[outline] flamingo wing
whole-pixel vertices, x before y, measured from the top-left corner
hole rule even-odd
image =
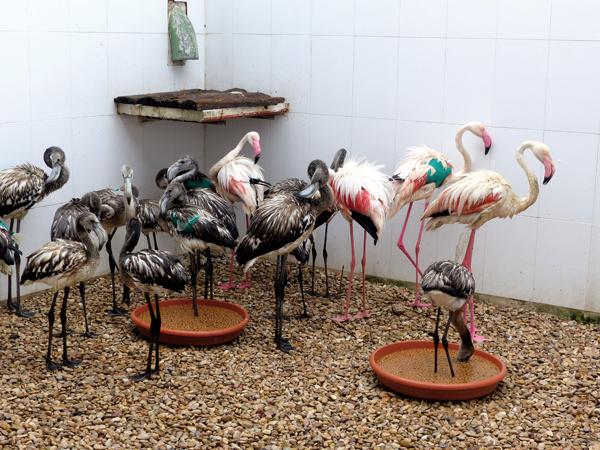
[[[0,171],[0,216],[6,216],[16,211],[29,209],[44,196],[46,175],[43,170],[31,164],[27,163],[11,168]]]
[[[224,165],[217,174],[218,188],[223,196],[228,198],[233,201],[241,201],[247,214],[252,213],[262,201],[264,196],[264,187],[257,184],[249,184],[250,178],[264,179],[262,168],[249,159],[244,157],[237,157],[232,161]]]
[[[125,255],[121,260],[121,268],[131,276],[137,282],[149,286],[154,286],[178,292],[182,292],[189,281],[189,278],[182,263],[179,258],[169,252],[156,250],[143,250],[139,252]]]
[[[445,216],[464,216],[481,213],[492,207],[502,201],[506,196],[510,187],[504,178],[494,172],[488,171],[478,171],[465,174],[460,180],[442,191],[440,195],[429,206],[423,214],[422,218],[429,218]]]

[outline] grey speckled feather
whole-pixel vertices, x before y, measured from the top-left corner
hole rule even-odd
[[[73,198],[73,199],[56,210],[51,227],[51,240],[62,239],[78,241],[79,237],[77,231],[77,219],[82,213],[91,212],[89,207],[78,198]],[[95,210],[93,213],[98,214]]]
[[[22,283],[28,280],[34,281],[58,275],[67,274],[86,264],[88,260],[88,255],[84,243],[67,240],[59,239],[58,240],[47,243],[27,257],[27,263],[21,279]]]
[[[459,298],[466,299],[472,296],[475,290],[475,281],[473,275],[467,268],[462,265],[452,261],[440,261],[432,264],[427,268],[423,276],[422,285],[423,292],[436,291],[440,291],[450,296]]]
[[[142,227],[142,233],[147,234],[153,232],[168,232],[168,227],[166,221],[161,217],[158,200],[148,199],[142,199],[138,201],[137,208],[137,216],[141,223]]]
[[[189,281],[189,277],[183,266],[182,262],[174,255],[166,251],[148,250],[143,250],[138,252],[123,255],[120,259],[120,265],[122,273],[124,273],[126,282],[133,282],[137,288],[143,291],[155,292],[153,288],[158,288],[170,290],[178,292],[182,292]]]

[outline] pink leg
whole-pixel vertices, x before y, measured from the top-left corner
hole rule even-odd
[[[408,252],[403,242],[404,237],[407,227],[408,222],[413,205],[412,201],[409,205],[399,240],[397,242],[397,247],[402,251],[409,261],[415,268],[421,277],[422,273],[419,268],[417,264],[412,257]]]
[[[474,310],[474,298],[470,296],[468,303],[470,314],[470,327],[469,325],[470,332],[473,342],[483,342],[485,339],[485,337],[477,333],[477,329],[475,325]],[[468,244],[463,262],[463,265],[471,271],[472,271],[472,255],[474,247],[474,243],[475,235],[476,230],[472,229],[471,232]],[[463,316],[466,322],[467,307],[465,306],[463,309]]]
[[[333,318],[334,321],[339,322],[344,322],[352,320],[352,316],[350,316],[348,312],[350,300],[352,296],[352,288],[355,265],[356,261],[355,260],[354,237],[353,232],[353,223],[354,222],[350,221],[350,231],[351,253],[351,258],[350,271],[348,281],[348,285],[342,314]]]
[[[363,254],[361,263],[362,267],[362,310],[352,317],[356,320],[367,318],[370,316],[370,312],[367,307],[366,300],[366,284],[365,282],[366,274],[365,270],[366,266],[366,245],[367,235],[365,229],[363,239]]]
[[[420,300],[421,293],[420,292],[421,287],[420,280],[421,276],[420,275],[419,265],[420,245],[422,237],[424,225],[424,221],[421,221],[417,240],[415,249],[416,273],[416,280],[415,289],[416,297],[414,302],[410,304],[411,307],[418,308],[425,308],[430,306],[430,304],[422,302]],[[426,210],[428,206],[429,202],[426,202],[424,206],[424,210]]]
[[[244,281],[240,283],[235,287],[238,289],[247,289],[251,287],[252,285],[252,283],[250,277],[250,271],[246,272],[244,277]]]
[[[220,284],[219,287],[222,290],[229,290],[235,287],[234,278],[234,263],[235,253],[232,249],[231,253],[230,264],[230,269],[229,280],[226,282]]]

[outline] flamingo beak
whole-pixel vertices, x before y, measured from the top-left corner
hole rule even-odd
[[[484,129],[482,133],[482,138],[484,143],[485,151],[485,155],[487,155],[492,146],[492,141],[491,137],[487,131],[487,130]]]
[[[556,170],[554,164],[552,160],[549,156],[546,156],[543,161],[544,167],[544,177],[543,184],[545,185],[551,180],[554,175]]]
[[[252,143],[252,148],[253,146],[255,156],[254,159],[254,163],[256,164],[260,158],[261,154],[261,148],[260,143],[259,141],[255,139]]]
[[[61,174],[62,166],[58,164],[55,164],[52,168],[51,172],[48,177],[46,181],[46,183],[51,183],[57,180]]]
[[[104,246],[108,239],[108,237],[106,232],[103,227],[99,224],[98,225],[94,227],[93,231],[96,236],[98,240],[98,250],[102,250]]]
[[[312,183],[303,190],[295,194],[297,198],[304,199],[309,199],[314,197],[318,191],[318,183]]]
[[[162,216],[166,216],[167,208],[168,210],[169,197],[167,193],[164,193],[162,197],[160,198],[159,203],[159,208]]]
[[[179,165],[176,162],[167,169],[167,178],[168,182],[172,181],[177,175],[179,172]]]

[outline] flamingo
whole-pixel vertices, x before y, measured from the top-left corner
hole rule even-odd
[[[283,307],[286,279],[286,263],[287,255],[292,252],[306,240],[312,233],[317,217],[323,210],[330,209],[333,205],[333,195],[328,184],[329,170],[323,161],[317,160],[310,163],[315,165],[315,170],[309,184],[305,183],[295,189],[282,190],[279,194],[270,196],[257,208],[251,219],[250,225],[245,236],[241,240],[236,251],[236,260],[247,271],[257,258],[266,255],[277,255],[277,266],[274,286],[276,299],[275,316],[275,340],[278,349],[288,352],[294,349],[287,339],[283,338]]]
[[[115,270],[117,265],[112,252],[112,239],[118,228],[126,225],[130,218],[135,217],[137,208],[136,188],[132,185],[133,171],[129,166],[123,165],[121,169],[124,184],[120,190],[108,188],[100,190],[94,191],[101,199],[100,220],[108,235],[108,240],[106,244],[106,249],[109,259],[109,267],[111,275],[112,295],[112,307],[108,313],[113,316],[123,315],[126,311],[116,306],[115,275]],[[128,290],[124,288],[123,295],[127,302],[129,299]]]
[[[415,268],[416,276],[416,300],[409,306],[416,307],[428,307],[429,304],[420,302],[420,294],[419,281],[422,274],[419,265],[420,246],[423,230],[423,222],[420,226],[415,248],[415,260],[411,257],[403,242],[409,218],[415,201],[425,200],[424,210],[426,209],[436,189],[454,182],[464,174],[472,171],[472,160],[469,152],[465,149],[462,139],[464,132],[469,131],[483,140],[486,156],[492,145],[492,139],[482,123],[477,121],[473,121],[465,124],[457,131],[455,139],[457,148],[463,159],[463,170],[457,173],[453,173],[453,166],[449,159],[442,153],[429,148],[425,146],[413,147],[392,175],[394,192],[390,217],[392,217],[408,203],[408,208],[400,236],[396,244]]]
[[[77,219],[77,225],[78,241],[59,239],[47,243],[27,257],[27,262],[20,282],[25,285],[35,282],[42,282],[55,290],[48,316],[49,325],[48,346],[46,357],[46,365],[49,370],[56,370],[61,366],[51,360],[54,317],[55,306],[59,291],[63,289],[64,293],[60,314],[63,344],[62,362],[64,366],[71,367],[78,365],[78,361],[69,359],[67,345],[67,301],[71,286],[84,282],[93,277],[100,260],[99,251],[107,240],[107,236],[98,219],[93,213],[87,212],[80,215]]]
[[[183,184],[177,181],[171,181],[163,194],[159,202],[160,211],[167,222],[171,233],[175,238],[182,250],[189,254],[191,267],[192,295],[194,314],[198,316],[196,284],[198,261],[198,252],[207,252],[207,261],[205,269],[205,296],[206,298],[210,280],[210,290],[212,299],[212,263],[210,251],[211,247],[226,248],[233,250],[238,235],[238,231],[235,225],[235,216],[232,217],[233,209],[230,204],[215,193],[209,194],[207,189],[197,189],[188,192]]]
[[[79,234],[77,226],[77,220],[82,214],[90,212],[98,217],[101,209],[101,201],[99,196],[94,192],[85,193],[81,198],[74,198],[56,210],[51,227],[50,237],[53,242],[59,239],[74,241],[79,241]],[[82,281],[79,285],[79,289],[83,313],[84,317],[85,331],[82,336],[88,338],[93,338],[98,336],[89,330],[89,327],[86,307],[85,282]]]
[[[343,216],[349,222],[351,250],[351,260],[347,291],[342,314],[334,317],[334,321],[341,322],[366,318],[371,316],[366,304],[365,279],[366,253],[366,238],[367,232],[373,238],[376,244],[383,229],[391,199],[391,186],[389,178],[380,171],[381,167],[362,160],[351,159],[336,171],[331,173],[331,184],[337,205]],[[354,220],[364,228],[363,243],[362,270],[362,310],[352,317],[348,311],[352,294],[355,263],[355,255],[353,225]]]
[[[456,223],[465,224],[471,230],[468,244],[462,265],[471,270],[475,233],[483,224],[494,218],[511,218],[525,210],[535,203],[539,195],[539,183],[535,174],[523,159],[525,150],[531,150],[534,155],[544,166],[544,177],[543,184],[548,184],[556,171],[548,145],[535,141],[524,141],[518,147],[516,153],[516,160],[525,173],[529,183],[529,193],[527,197],[521,197],[516,194],[506,179],[496,172],[487,170],[481,170],[468,173],[456,182],[443,190],[437,198],[431,202],[423,214],[421,220],[429,219],[426,226],[427,230],[434,230],[445,224]],[[474,308],[472,295],[469,299],[470,319],[470,332],[475,342],[480,342],[485,338],[476,334],[474,319]]]
[[[69,181],[69,172],[65,164],[65,153],[61,148],[52,146],[46,149],[43,156],[44,163],[51,169],[50,174],[46,174],[43,169],[29,163],[23,164],[0,171],[0,217],[10,219],[9,231],[19,233],[21,221],[32,207],[51,193],[59,189]],[[14,305],[12,299],[12,276],[8,274],[8,283],[7,306],[9,310],[14,309],[17,315],[21,317],[30,317],[34,315],[32,312],[21,309],[20,282],[20,261],[16,260],[15,265],[16,291],[16,300]],[[13,225],[16,219],[16,229]]]
[[[145,371],[130,378],[135,381],[140,381],[150,377],[153,372],[151,368],[152,362],[153,346],[155,351],[155,364],[154,373],[159,373],[159,345],[161,322],[159,299],[159,295],[163,294],[168,291],[182,292],[189,281],[189,277],[178,257],[166,251],[150,249],[132,253],[137,244],[142,230],[142,223],[136,218],[131,218],[127,224],[125,241],[120,253],[119,261],[120,273],[123,284],[132,289],[136,288],[144,292],[146,302],[148,306],[151,322],[150,326],[151,334],[147,362]],[[150,295],[154,293],[155,308],[152,307]]]
[[[15,233],[11,232],[8,226],[4,222],[0,220],[0,273],[7,274],[11,274],[13,265],[15,265],[16,261],[20,259],[22,253],[19,249]]]
[[[437,364],[439,337],[438,331],[441,312],[442,307],[449,310],[449,317],[441,340],[447,359],[452,377],[455,376],[449,352],[447,339],[450,323],[454,324],[461,337],[461,345],[457,357],[457,361],[466,362],[473,355],[474,349],[470,333],[464,322],[464,318],[460,313],[466,302],[473,294],[475,290],[475,281],[473,275],[469,269],[453,261],[440,261],[430,265],[424,273],[422,285],[424,292],[428,293],[437,308],[435,329],[433,333],[434,349],[434,372],[437,372]]]
[[[251,180],[264,180],[263,170],[257,163],[261,155],[260,137],[258,133],[253,130],[244,135],[235,148],[230,151],[209,169],[209,177],[214,183],[218,193],[232,203],[240,203],[246,216],[246,226],[249,227],[250,218],[258,206],[262,203],[264,196],[264,186],[260,183],[251,183]],[[235,286],[230,282],[221,284],[220,289],[227,290],[233,288],[246,289],[252,286],[247,272],[245,281]],[[255,160],[239,155],[247,142],[252,146]]]

